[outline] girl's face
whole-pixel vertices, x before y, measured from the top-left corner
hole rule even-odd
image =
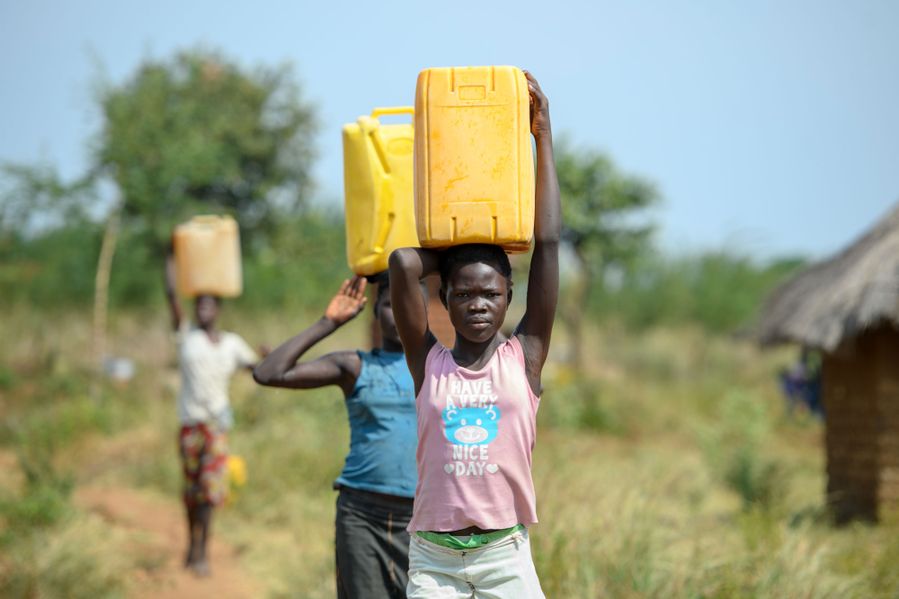
[[[441,298],[448,311],[450,319],[457,333],[469,341],[480,343],[490,340],[500,329],[504,321],[511,297],[509,282],[494,266],[480,262],[476,262],[459,267],[452,272],[448,280],[446,289],[441,289]]]
[[[399,337],[392,308],[389,292],[385,292],[378,298],[376,309],[376,315],[379,323],[382,339],[386,341],[390,341],[399,344],[401,343]]]
[[[205,328],[214,325],[219,313],[219,302],[215,297],[208,295],[199,295],[195,301],[195,314],[197,323],[201,328]]]

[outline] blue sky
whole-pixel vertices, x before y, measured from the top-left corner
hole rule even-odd
[[[662,247],[679,251],[727,247],[764,256],[798,253],[820,256],[834,251],[864,230],[899,198],[899,1],[618,2],[376,2],[147,2],[8,0],[0,4],[0,161],[50,161],[71,177],[86,165],[89,139],[101,124],[91,98],[91,83],[99,72],[114,82],[122,81],[147,57],[164,58],[175,50],[203,45],[220,49],[246,66],[292,62],[306,94],[320,109],[319,158],[314,171],[322,201],[340,201],[342,190],[340,127],[375,106],[412,104],[417,71],[428,66],[516,64],[535,73],[550,98],[555,133],[610,153],[622,169],[654,180],[665,200],[656,213]]]

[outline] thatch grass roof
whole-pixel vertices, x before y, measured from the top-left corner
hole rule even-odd
[[[899,203],[887,215],[857,241],[831,258],[810,266],[776,289],[768,299],[763,309],[757,332],[761,344],[796,342],[832,352],[845,340],[853,337],[865,329],[882,321],[890,321],[899,324]]]

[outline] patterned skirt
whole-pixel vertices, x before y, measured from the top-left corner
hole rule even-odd
[[[207,504],[219,507],[227,498],[228,480],[227,464],[228,458],[226,434],[209,424],[199,423],[180,427],[179,445],[185,483],[184,490],[184,501],[188,507]]]

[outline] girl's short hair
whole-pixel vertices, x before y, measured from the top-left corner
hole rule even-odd
[[[466,244],[450,247],[441,254],[439,266],[442,287],[446,288],[448,280],[454,271],[463,266],[474,263],[485,263],[495,267],[510,283],[512,270],[508,256],[500,246],[488,244]]]

